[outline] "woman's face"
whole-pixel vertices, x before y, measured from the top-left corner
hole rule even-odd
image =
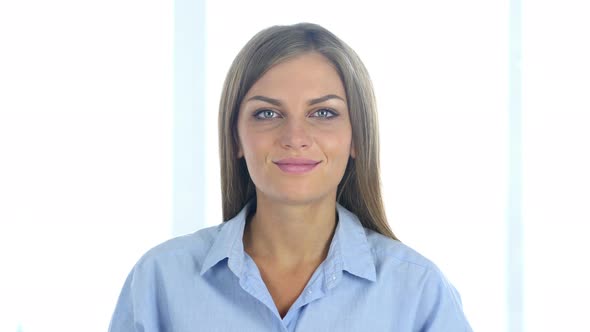
[[[246,95],[240,107],[238,118],[238,135],[240,143],[238,157],[244,157],[251,177],[257,189],[257,195],[264,195],[266,199],[294,204],[313,202],[331,195],[336,198],[337,187],[343,176],[349,156],[355,157],[345,90],[337,72],[328,60],[318,53],[306,53],[274,66],[255,83]]]

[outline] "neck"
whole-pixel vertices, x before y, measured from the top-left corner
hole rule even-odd
[[[336,204],[335,197],[329,197],[311,203],[301,204],[288,204],[269,200],[257,193],[256,211],[246,226],[243,239],[245,251],[254,258],[260,259],[276,266],[289,269],[304,265],[321,263],[327,255],[336,226]]]

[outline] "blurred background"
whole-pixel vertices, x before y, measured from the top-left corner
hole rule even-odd
[[[461,293],[465,311],[475,331],[583,331],[590,311],[590,244],[587,240],[590,220],[590,26],[588,1],[569,0],[328,1],[116,0],[0,1],[0,331],[105,331],[127,273],[146,250],[172,237],[221,223],[217,130],[218,105],[223,79],[236,53],[257,31],[272,25],[314,21],[329,29],[355,49],[372,74],[379,108],[384,198],[390,225],[401,240],[435,262]]]

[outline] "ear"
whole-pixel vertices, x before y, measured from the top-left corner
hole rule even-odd
[[[356,157],[356,150],[354,144],[354,142],[351,143],[351,147],[350,154],[351,158],[355,159]]]

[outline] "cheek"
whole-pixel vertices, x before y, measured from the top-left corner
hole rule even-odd
[[[346,131],[335,135],[327,135],[322,138],[323,144],[324,149],[335,157],[339,159],[347,159],[350,154],[350,149],[352,140],[351,133]]]
[[[252,161],[259,163],[261,158],[262,158],[268,154],[270,144],[272,144],[268,137],[254,133],[249,132],[242,135],[241,139],[241,143],[244,154],[247,160]],[[264,161],[264,159],[261,160]]]

